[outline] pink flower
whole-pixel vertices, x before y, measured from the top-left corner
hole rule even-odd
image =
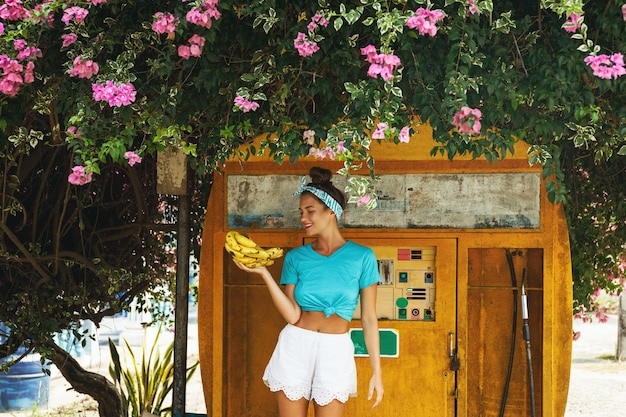
[[[27,44],[26,40],[22,39],[17,39],[13,41],[14,47],[14,49],[18,51],[23,50],[27,45]]]
[[[357,206],[363,206],[368,204],[371,200],[371,196],[369,195],[362,195],[356,203]]]
[[[315,131],[313,130],[307,130],[303,132],[303,138],[304,140],[307,144],[312,145],[314,144],[315,136]]]
[[[309,150],[309,155],[320,159],[324,159],[327,155],[327,150],[328,148],[323,149],[319,149],[314,147],[311,147]]]
[[[19,51],[16,57],[19,60],[24,60],[33,59],[38,57],[42,57],[42,53],[40,49],[32,46],[28,46],[26,40],[18,39],[14,41],[14,46],[15,50]]]
[[[179,45],[177,52],[180,57],[187,60],[188,59],[191,57],[191,50],[189,46],[183,45]]]
[[[196,34],[195,34],[189,39],[189,43],[192,45],[196,45],[200,47],[201,48],[203,48],[205,43],[205,38]]]
[[[116,85],[108,79],[104,85],[98,84],[92,84],[92,91],[94,100],[99,101],[107,101],[111,107],[119,107],[132,104],[136,98],[136,91],[132,83]]]
[[[373,45],[369,45],[361,49],[361,54],[366,56],[366,61],[370,63],[368,70],[368,74],[370,77],[377,78],[379,74],[385,81],[387,81],[393,78],[393,70],[402,63],[397,56],[390,54],[378,54],[375,47]]]
[[[472,109],[467,106],[463,106],[460,111],[455,114],[453,118],[452,125],[457,126],[460,133],[464,133],[475,134],[479,134],[481,129],[481,125],[480,121],[482,117],[482,112],[478,109]]]
[[[72,169],[72,173],[68,177],[68,182],[74,185],[84,185],[92,181],[92,172],[85,173],[87,172],[84,166],[75,166]]]
[[[61,19],[66,26],[70,24],[73,19],[77,23],[82,23],[88,14],[88,10],[81,7],[76,6],[65,9],[64,13]]]
[[[11,21],[15,21],[30,18],[31,14],[29,10],[22,6],[22,0],[6,0],[2,6],[0,6],[0,19]]]
[[[406,26],[412,29],[417,29],[420,35],[427,35],[434,37],[437,32],[437,28],[436,24],[445,17],[445,13],[440,10],[434,10],[432,11],[421,7],[415,11],[415,15],[409,18],[406,23]]]
[[[475,2],[475,0],[469,0],[468,3],[468,11],[472,14],[480,14],[480,11]]]
[[[626,74],[626,70],[624,66],[623,55],[620,53],[616,53],[610,56],[604,54],[596,56],[591,55],[585,58],[584,61],[592,70],[594,75],[600,78],[605,79],[617,78],[625,74]]]
[[[623,20],[626,21],[626,3],[621,6],[622,16],[623,14]]]
[[[604,309],[601,308],[596,311],[595,316],[599,319],[600,323],[606,323],[609,319],[609,317]]]
[[[312,17],[311,21],[307,26],[308,31],[310,32],[314,32],[318,27],[318,26],[322,26],[324,27],[328,26],[329,22],[324,16],[318,13],[313,16]]]
[[[320,26],[327,27],[329,23],[329,21],[322,15],[318,13],[317,13],[313,16],[312,17],[312,22],[313,22],[320,25]]]
[[[95,6],[99,5],[97,4],[102,4],[107,2],[107,0],[90,0],[91,4]]]
[[[63,43],[62,42],[62,47],[67,47],[75,43],[78,37],[75,33],[72,33],[68,34],[64,34],[61,36]]]
[[[373,140],[374,139],[385,139],[385,133],[388,128],[388,124],[383,122],[379,123],[378,122],[377,128],[372,135]]]
[[[194,34],[189,40],[190,46],[183,45],[179,46],[178,51],[178,55],[185,59],[189,59],[192,56],[197,57],[201,56],[202,50],[205,43],[205,38]]]
[[[404,143],[408,143],[410,140],[410,128],[407,126],[406,126],[402,128],[398,136],[399,142]]]
[[[4,34],[5,29],[3,24],[0,21],[0,35]]]
[[[307,40],[305,33],[299,32],[297,36],[294,40],[294,46],[297,50],[300,56],[307,57],[312,55],[320,49],[316,42]]]
[[[190,23],[203,27],[210,29],[212,25],[212,20],[217,20],[221,17],[221,13],[217,9],[218,0],[208,0],[203,3],[201,7],[190,10],[186,15],[186,20]]]
[[[366,60],[369,62],[374,62],[375,56],[377,55],[377,51],[374,45],[370,44],[363,48],[361,48],[361,53],[362,55],[366,55]]]
[[[34,63],[31,61],[26,64],[26,68],[24,72],[24,82],[27,83],[33,83],[34,81]]]
[[[128,159],[129,166],[133,166],[137,163],[141,163],[142,159],[142,157],[138,156],[135,152],[131,151],[127,151],[124,155],[124,158]]]
[[[572,13],[563,25],[564,30],[567,32],[574,33],[581,27],[581,22],[578,21],[584,16],[580,14],[576,14]]]
[[[78,137],[76,138],[81,138],[82,134],[82,133],[77,127],[72,125],[67,128],[66,131],[68,134]]]
[[[345,147],[345,143],[344,141],[340,141],[337,143],[336,152],[340,154],[346,152],[347,150]]]
[[[94,75],[98,73],[99,69],[98,64],[91,60],[82,61],[80,56],[77,56],[73,63],[73,68],[68,71],[69,75],[74,77],[75,76],[85,79],[90,79]]]
[[[2,78],[0,81],[0,92],[13,97],[17,95],[21,87],[25,83],[32,83],[34,80],[33,72],[34,68],[34,62],[28,62],[25,67],[19,61],[12,59],[5,54],[0,56],[0,68],[2,71]]]
[[[332,147],[328,146],[324,149],[325,154],[331,159],[334,160],[337,154],[335,150]]]
[[[166,33],[169,35],[174,33],[180,20],[170,13],[157,12],[154,17],[154,20],[152,24],[152,30],[158,34],[162,34]]]
[[[242,110],[245,114],[245,112],[254,111],[259,108],[259,104],[257,102],[251,101],[241,96],[237,96],[234,100],[234,101],[235,108]]]

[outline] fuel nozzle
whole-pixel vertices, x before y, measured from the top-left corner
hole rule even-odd
[[[530,341],[530,331],[528,323],[529,314],[528,307],[527,296],[525,288],[525,269],[524,271],[524,275],[522,280],[521,293],[522,318],[523,320],[523,336],[525,341]]]
[[[525,287],[525,283],[526,282],[522,281],[521,292],[522,316],[523,321],[528,319],[528,312],[527,297]]]

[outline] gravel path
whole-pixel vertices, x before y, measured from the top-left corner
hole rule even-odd
[[[574,330],[582,332],[580,338],[573,343],[572,366],[568,400],[565,417],[615,417],[626,416],[626,363],[617,363],[614,359],[616,351],[617,333],[617,316],[611,315],[607,323],[583,323],[579,320],[574,321]]]

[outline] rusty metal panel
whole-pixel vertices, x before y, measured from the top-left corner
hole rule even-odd
[[[468,269],[467,316],[464,320],[468,327],[468,344],[464,362],[467,369],[467,380],[468,416],[497,417],[504,400],[505,404],[505,417],[531,416],[528,371],[526,359],[525,341],[522,336],[522,305],[520,287],[523,277],[527,278],[526,287],[528,291],[529,324],[531,339],[535,408],[537,417],[544,415],[542,410],[544,318],[543,272],[542,268],[544,252],[541,248],[514,250],[513,263],[517,278],[515,288],[504,248],[470,248],[468,252]],[[510,384],[506,397],[504,395],[509,365],[512,367]],[[510,363],[510,352],[514,341],[513,363]]]
[[[385,175],[376,183],[379,205],[374,211],[368,211],[351,205],[347,209],[342,221],[344,227],[397,228],[455,228],[478,229],[536,229],[540,227],[540,211],[541,179],[539,173],[491,173],[487,174],[425,174]],[[233,228],[299,228],[298,201],[292,194],[299,188],[300,175],[228,175],[228,227]],[[335,184],[342,190],[345,186],[345,178],[336,177]]]
[[[541,179],[538,173],[493,173],[491,174],[449,174],[407,175],[408,227],[452,227],[477,229],[508,228],[540,228],[540,195]]]
[[[227,186],[227,223],[229,228],[268,228],[272,229],[291,228],[299,228],[298,199],[292,195],[300,186],[301,176],[287,175],[228,175]]]

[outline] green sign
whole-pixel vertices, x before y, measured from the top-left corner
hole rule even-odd
[[[395,358],[399,356],[399,332],[394,329],[379,329],[380,347],[380,353],[381,357],[391,357]],[[364,339],[363,329],[359,328],[350,329],[350,335],[355,347],[355,356],[363,357],[364,356],[368,356],[368,354]]]

